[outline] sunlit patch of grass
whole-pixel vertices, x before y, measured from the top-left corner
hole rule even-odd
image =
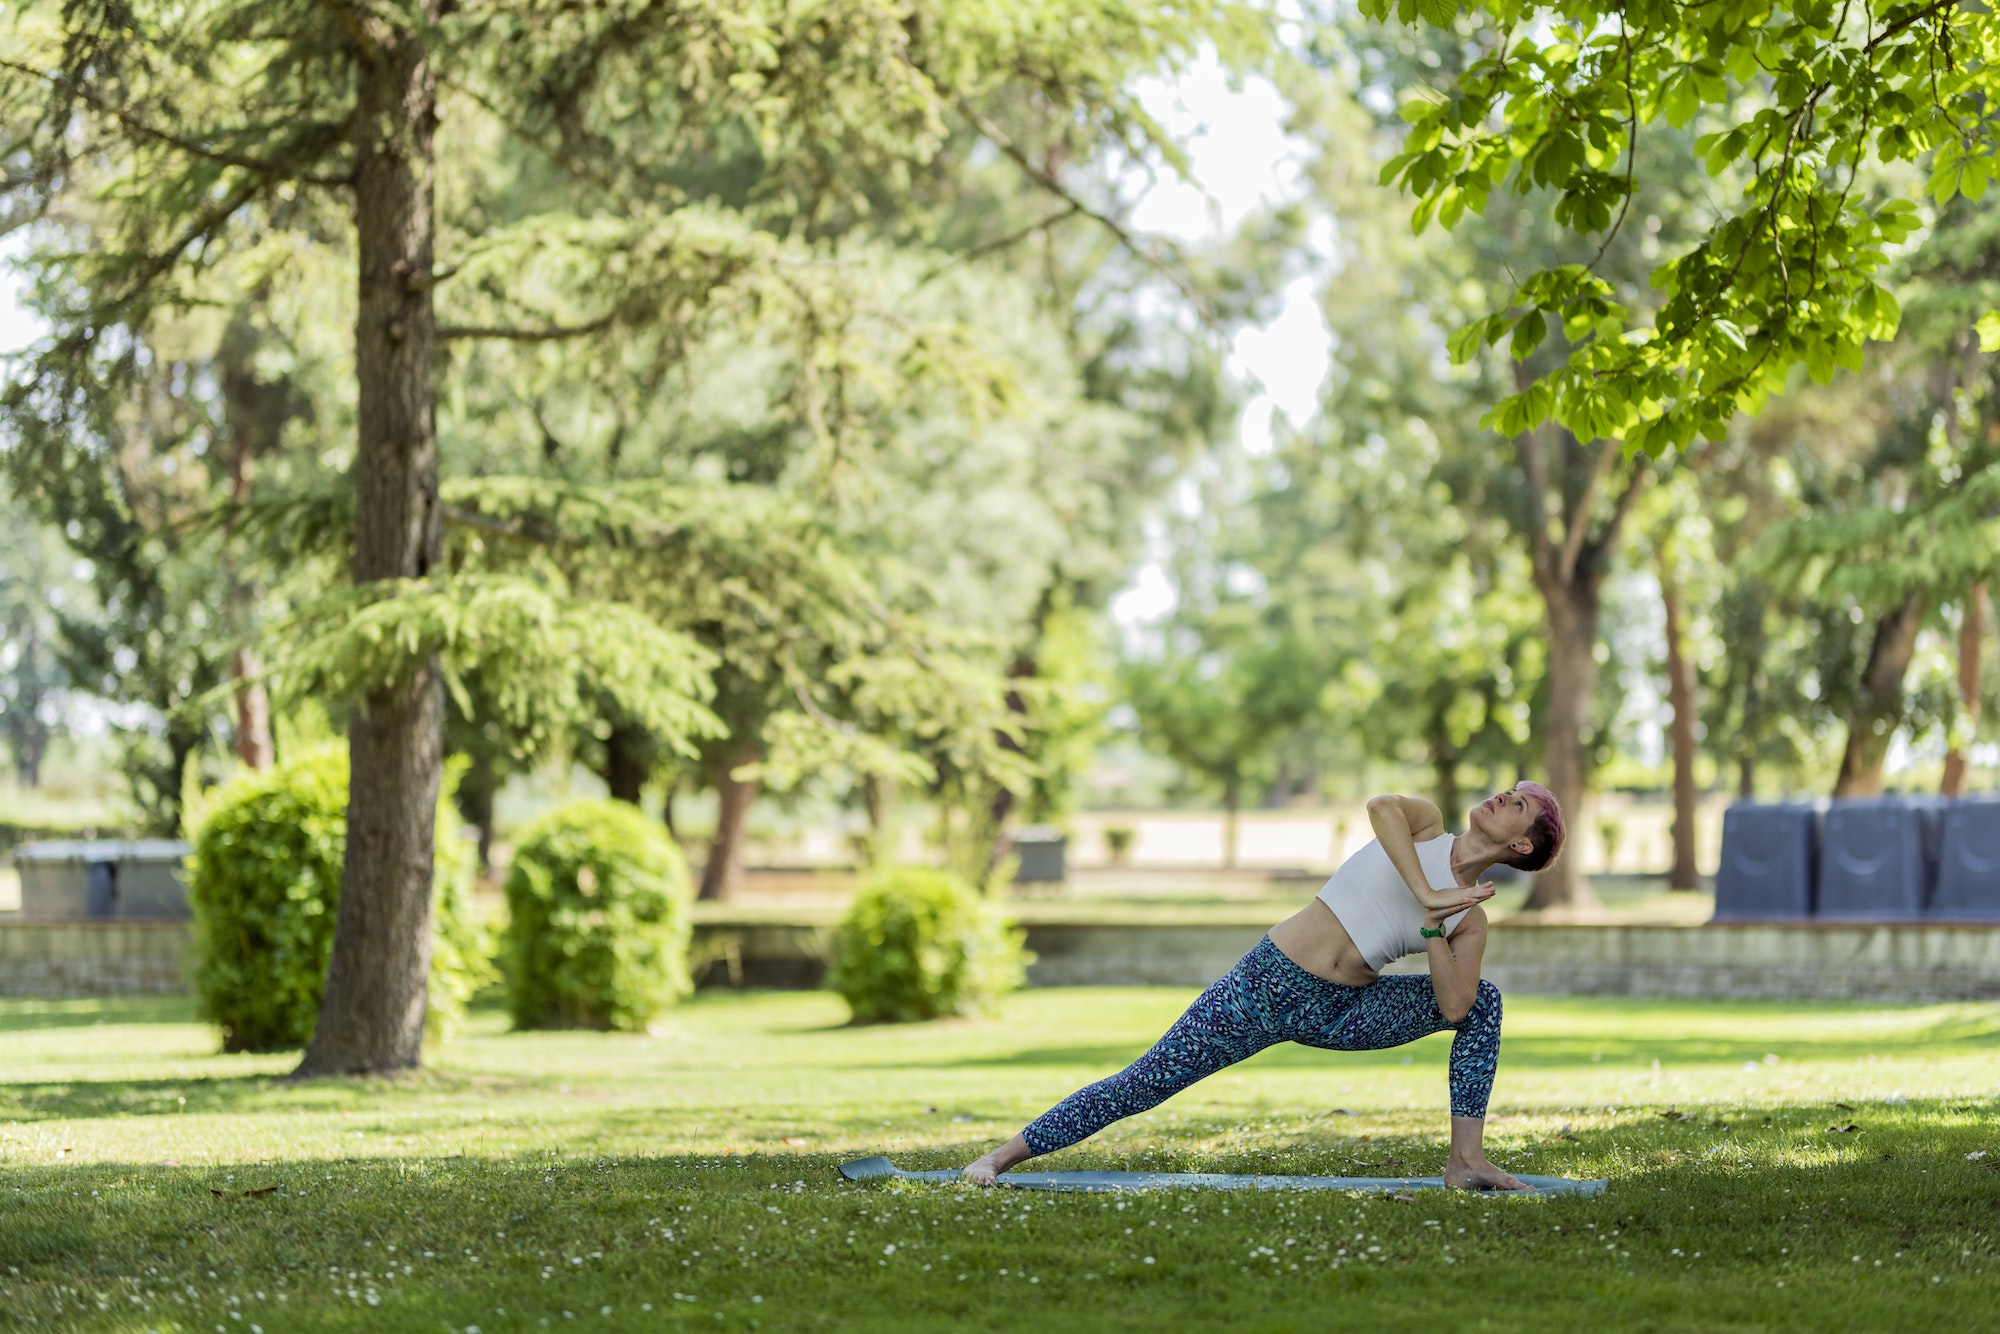
[[[0,1322],[31,1329],[536,1330],[546,1327],[753,1329],[1458,1327],[1803,1330],[1986,1327],[1999,1296],[2000,1006],[1856,1007],[1510,998],[1490,1140],[1495,1160],[1519,1170],[1612,1180],[1603,1197],[1529,1200],[1420,1193],[1409,1201],[1328,1194],[1060,1196],[900,1183],[848,1186],[832,1170],[841,1159],[887,1151],[908,1167],[955,1166],[1146,1046],[1189,998],[1166,988],[1026,992],[999,1019],[853,1029],[826,994],[702,995],[652,1037],[508,1032],[492,1010],[411,1078],[291,1085],[289,1056],[223,1056],[184,1000],[0,1003]],[[1395,1051],[1352,1055],[1277,1048],[1049,1161],[1048,1166],[1424,1176],[1443,1167],[1444,1036]]]

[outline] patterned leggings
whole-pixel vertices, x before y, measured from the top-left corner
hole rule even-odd
[[[1451,1050],[1449,1079],[1452,1116],[1484,1118],[1497,1065],[1502,1005],[1497,987],[1482,979],[1473,1009],[1455,1026],[1440,1013],[1429,976],[1382,976],[1364,988],[1347,986],[1314,976],[1289,959],[1266,937],[1200,997],[1152,1048],[1124,1070],[1072,1094],[1026,1127],[1022,1135],[1037,1156],[1080,1142],[1115,1121],[1149,1109],[1201,1079],[1279,1042],[1290,1041],[1327,1050],[1377,1050],[1403,1045],[1444,1029],[1457,1029]]]

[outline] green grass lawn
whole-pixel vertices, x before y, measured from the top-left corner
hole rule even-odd
[[[838,1181],[837,1161],[886,1150],[905,1166],[957,1165],[1144,1048],[1190,998],[1170,988],[1025,992],[997,1020],[854,1030],[829,994],[702,995],[650,1036],[512,1034],[488,1011],[409,1080],[286,1085],[289,1057],[223,1057],[184,1001],[0,1002],[0,1323],[16,1328],[204,1331],[651,1329],[1324,1329],[1965,1330],[2000,1327],[2000,1005],[1883,1008],[1511,998],[1489,1142],[1497,1162],[1523,1171],[1612,1178],[1598,1199],[1159,1192],[1113,1198]],[[1441,1170],[1446,1043],[1442,1036],[1395,1052],[1355,1055],[1276,1048],[1047,1165],[1417,1175]]]

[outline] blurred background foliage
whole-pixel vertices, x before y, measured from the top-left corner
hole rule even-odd
[[[970,883],[997,869],[1008,831],[1096,804],[1308,805],[1391,784],[1432,793],[1451,812],[1478,790],[1553,772],[1559,788],[1835,793],[1993,786],[1996,706],[1990,592],[2000,561],[2000,397],[1972,325],[2000,302],[2000,205],[1966,197],[1931,206],[1883,275],[1905,312],[1901,332],[1825,382],[1802,365],[1762,407],[1656,461],[1545,426],[1504,438],[1482,422],[1495,404],[1575,350],[1560,332],[1448,354],[1451,333],[1496,307],[1526,272],[1585,259],[1545,188],[1501,195],[1451,229],[1412,232],[1408,197],[1378,176],[1411,132],[1398,101],[1413,86],[1448,86],[1482,54],[1473,29],[1403,28],[1336,12],[1267,44],[1247,27],[1176,35],[1282,95],[1300,186],[1190,243],[1132,236],[1115,224],[1145,171],[1172,175],[1174,153],[1137,122],[1081,127],[1038,90],[966,68],[975,121],[910,120],[881,131],[937,137],[921,171],[869,142],[775,143],[726,113],[653,154],[630,123],[549,116],[540,148],[456,84],[440,94],[453,149],[438,159],[446,323],[575,327],[638,300],[592,337],[452,340],[438,422],[450,586],[357,596],[345,587],[354,425],[352,235],[324,193],[287,187],[261,198],[119,352],[118,373],[83,383],[96,443],[51,454],[33,439],[38,348],[18,356],[0,535],[0,722],[15,822],[181,831],[188,794],[284,759],[287,719],[352,696],[397,661],[443,653],[450,683],[446,748],[466,761],[454,800],[489,862],[504,814],[580,786],[644,808],[690,844],[701,898],[730,895],[755,821],[802,813],[852,829],[855,860],[883,864],[913,827]],[[1595,272],[1635,312],[1658,309],[1653,267],[1714,225],[1718,206],[1690,124],[1646,139],[1629,214]],[[1269,321],[1305,278],[1333,349],[1314,413],[1242,430],[1256,386],[1232,366],[1230,337]],[[43,257],[116,231],[87,191],[11,220],[27,307],[53,317],[83,298]],[[603,176],[583,148],[608,136],[625,175]],[[1884,198],[1913,188],[1892,165],[1862,183]],[[643,276],[606,288],[597,261],[609,252]],[[1137,586],[1166,592],[1142,612],[1119,598]]]

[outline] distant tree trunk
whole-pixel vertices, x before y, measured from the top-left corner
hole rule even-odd
[[[1432,763],[1437,800],[1448,827],[1453,826],[1462,810],[1462,793],[1458,778],[1459,751],[1455,748],[1444,745],[1434,739],[1432,747]]]
[[[1598,523],[1599,505],[1624,456],[1618,443],[1604,440],[1588,448],[1567,432],[1552,433],[1561,463],[1561,476],[1551,477],[1549,443],[1542,432],[1530,431],[1518,439],[1519,458],[1531,503],[1527,532],[1533,581],[1543,603],[1547,643],[1544,783],[1562,804],[1569,828],[1583,828],[1588,768],[1585,750],[1594,719],[1601,588],[1623,524],[1653,474],[1647,462],[1631,463],[1606,521]],[[1524,907],[1537,910],[1589,911],[1601,906],[1577,855],[1569,853],[1538,874]],[[1525,388],[1531,374],[1525,362],[1515,364],[1516,384]]]
[[[491,853],[494,836],[494,805],[497,792],[497,779],[491,755],[475,747],[469,757],[469,765],[456,793],[456,805],[462,819],[477,831],[477,860],[479,873],[486,877],[492,873]]]
[[[249,359],[239,340],[225,338],[224,347],[233,353],[221,377],[231,438],[231,517],[228,525],[233,529],[235,511],[249,501],[252,467],[258,436],[258,388],[252,368],[244,363]],[[235,745],[238,758],[247,768],[259,771],[270,769],[275,759],[268,692],[261,678],[261,665],[255,651],[246,645],[235,650],[229,662],[235,710]],[[239,635],[247,632],[250,609],[258,597],[257,588],[238,577],[232,557],[227,586],[231,626]]]
[[[53,731],[43,719],[42,710],[48,692],[42,684],[43,639],[37,618],[31,615],[26,618],[25,632],[19,642],[21,661],[26,667],[24,685],[14,702],[9,736],[17,775],[28,788],[39,788],[42,780],[42,769]],[[31,577],[44,577],[38,568]]]
[[[1049,619],[1055,609],[1058,590],[1056,583],[1044,585],[1030,624],[1029,638],[1010,663],[1007,674],[1010,680],[1024,680],[1034,678],[1039,672],[1037,653]],[[1008,823],[1017,802],[1015,792],[999,785],[988,811],[992,839],[981,884],[989,883],[1000,862],[1010,851]],[[1010,689],[1006,696],[1007,709],[1023,727],[1028,711],[1024,695],[1017,689]],[[1013,736],[1002,730],[995,739],[1001,749],[1017,754],[1026,755],[1025,747]]]
[[[701,900],[723,901],[733,898],[741,884],[743,872],[742,859],[747,816],[759,790],[757,782],[736,779],[735,768],[757,762],[761,755],[755,745],[745,744],[730,750],[717,775],[718,809],[717,828],[704,868],[699,893]]]
[[[254,770],[269,770],[275,760],[268,692],[260,679],[261,664],[253,649],[242,647],[234,651],[230,660],[230,676],[236,684],[234,689],[236,754],[241,763]]]
[[[680,840],[675,821],[675,802],[679,785],[678,779],[670,778],[663,782],[662,805],[662,821],[669,835],[678,844]]]
[[[185,719],[185,715],[175,715],[167,723],[166,738],[169,754],[167,783],[160,795],[162,800],[162,833],[168,836],[185,837],[193,831],[186,827],[182,796],[188,762],[200,749],[206,737],[206,727]]]
[[[441,557],[434,377],[438,355],[430,273],[433,264],[435,82],[417,31],[366,13],[356,18],[355,197],[358,293],[356,337],[357,422],[354,583],[424,577]],[[349,716],[350,790],[342,883],[325,991],[314,1035],[297,1075],[308,1076],[397,1070],[420,1064],[431,939],[434,822],[441,777],[443,700],[439,667],[433,659],[405,682],[371,693]],[[440,0],[423,0],[423,17],[435,23]]]
[[[1587,795],[1587,774],[1584,749],[1591,726],[1597,680],[1596,644],[1598,639],[1600,578],[1580,569],[1570,581],[1541,581],[1548,638],[1547,675],[1548,712],[1544,722],[1546,783],[1563,807],[1569,828],[1580,829]],[[1592,909],[1600,904],[1574,850],[1537,875],[1525,907],[1532,909]]]
[[[1755,758],[1750,754],[1745,752],[1738,755],[1738,795],[1741,800],[1748,801],[1754,796]]]
[[[1227,870],[1236,868],[1238,855],[1239,818],[1241,802],[1241,780],[1233,776],[1224,783],[1225,815],[1223,833],[1223,868]]]
[[[1883,790],[1884,766],[1891,739],[1903,716],[1903,683],[1927,609],[1923,594],[1912,592],[1898,609],[1877,621],[1863,678],[1863,700],[1849,721],[1847,738],[1833,796],[1839,798],[1875,795]]]
[[[648,739],[643,729],[629,726],[615,726],[604,741],[605,755],[604,777],[611,798],[637,806],[640,802],[649,767],[644,761]]]
[[[1679,891],[1699,888],[1699,876],[1696,864],[1695,825],[1698,797],[1694,769],[1696,754],[1695,666],[1685,653],[1683,615],[1679,593],[1665,544],[1656,548],[1665,630],[1671,750],[1674,769],[1674,814],[1672,828],[1673,853],[1668,886]]]
[[[863,776],[861,788],[864,808],[868,826],[865,850],[859,859],[867,867],[885,866],[894,862],[897,854],[894,820],[895,794],[893,781],[881,775],[872,773]]]
[[[1961,619],[1958,643],[1958,681],[1962,705],[1970,723],[1976,724],[1980,712],[1981,660],[1986,614],[1986,587],[1976,583],[1969,592]],[[1966,792],[1969,765],[1964,750],[1954,747],[1947,753],[1940,793],[1948,797],[1962,797]]]

